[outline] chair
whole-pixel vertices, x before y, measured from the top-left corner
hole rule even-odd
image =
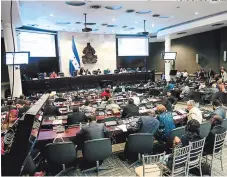
[[[190,169],[192,169],[196,167],[199,168],[200,174],[202,177],[202,168],[201,163],[203,151],[205,142],[205,138],[204,138],[201,140],[193,142],[189,142],[190,146],[191,144],[191,149],[189,154],[188,169],[187,167],[188,171],[187,174],[188,174]]]
[[[227,129],[227,119],[223,120],[223,121],[221,125],[223,127]]]
[[[112,148],[110,139],[106,138],[104,138],[102,139],[89,140],[84,143],[84,148],[83,155],[85,160],[89,162],[96,162],[96,167],[88,169],[83,171],[83,173],[95,170],[97,171],[97,175],[99,174],[99,170],[108,170],[104,168],[100,168],[99,163],[99,161],[103,161],[104,160],[110,156],[112,152]]]
[[[182,177],[182,173],[185,173],[185,176],[188,176],[188,172],[187,168],[188,166],[189,154],[191,147],[190,145],[182,148],[174,148],[173,159],[173,161],[171,169],[171,176],[177,176],[181,175]]]
[[[211,122],[205,122],[201,124],[200,127],[200,135],[202,138],[207,137],[211,129]]]
[[[48,163],[53,164],[51,163],[58,164],[62,165],[64,171],[65,169],[65,165],[73,162],[76,160],[77,156],[76,150],[77,146],[75,146],[73,142],[60,142],[56,143],[51,143],[46,145],[45,148],[45,156]]]
[[[213,152],[211,156],[211,177],[212,175],[213,160],[216,159],[217,159],[221,161],[221,167],[223,172],[223,161],[222,163],[223,158],[222,160],[223,155],[223,151],[222,151],[224,146],[224,142],[226,137],[227,132],[225,132],[221,134],[215,134],[215,139],[213,148]],[[206,158],[206,162],[207,162],[209,154],[208,156],[207,154]]]
[[[129,135],[129,136],[127,144],[128,148],[128,152],[133,153],[137,153],[138,155],[138,160],[131,165],[129,166],[131,167],[135,165],[141,161],[141,154],[150,153],[154,152],[153,151],[154,139],[152,134],[146,133],[136,133]]]
[[[163,165],[161,164],[160,166],[160,164],[163,160],[165,156],[165,152],[160,154],[154,155],[142,155],[142,158],[143,166],[138,166],[140,167],[135,168],[135,173],[136,171],[137,176],[141,177],[146,176],[162,176],[163,169]]]
[[[169,140],[171,143],[171,145],[175,136],[176,138],[176,136],[180,138],[185,134],[185,126],[181,126],[183,127],[176,128],[172,130],[169,136]]]

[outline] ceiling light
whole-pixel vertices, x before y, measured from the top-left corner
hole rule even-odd
[[[198,15],[200,13],[196,12],[195,11],[195,15]]]
[[[112,34],[113,33],[116,31],[112,30]]]
[[[152,29],[154,26],[154,24],[152,24]]]
[[[49,16],[53,17],[55,15],[51,14]]]
[[[112,21],[116,21],[115,17],[114,19],[113,17]]]
[[[139,22],[135,21],[136,24]]]

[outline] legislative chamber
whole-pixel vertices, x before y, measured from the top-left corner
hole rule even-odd
[[[227,176],[227,62],[226,58],[227,44],[227,2],[222,1],[67,1],[1,1],[2,18],[1,49],[1,176],[8,176],[169,176]]]

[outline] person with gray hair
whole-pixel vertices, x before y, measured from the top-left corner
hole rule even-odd
[[[202,113],[196,106],[196,104],[194,100],[189,100],[187,103],[187,108],[189,111],[188,116],[187,114],[188,121],[189,121],[193,119],[197,120],[201,125],[203,119],[202,117]]]

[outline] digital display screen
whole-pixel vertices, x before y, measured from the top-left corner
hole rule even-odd
[[[26,32],[19,32],[18,34],[19,42],[19,46],[18,44],[19,50],[20,51],[29,51],[31,57],[56,57],[56,50],[55,39],[55,35],[53,34],[44,33]]]
[[[140,37],[121,37],[119,38],[118,39],[118,56],[149,56],[149,42],[148,38]]]
[[[24,64],[28,64],[29,60],[30,54],[29,52],[14,52],[16,53],[11,52],[7,52],[6,55],[6,65],[13,65],[13,58],[14,60],[14,64],[17,65]]]
[[[165,52],[163,58],[165,60],[175,60],[176,58],[177,53],[175,52]]]

